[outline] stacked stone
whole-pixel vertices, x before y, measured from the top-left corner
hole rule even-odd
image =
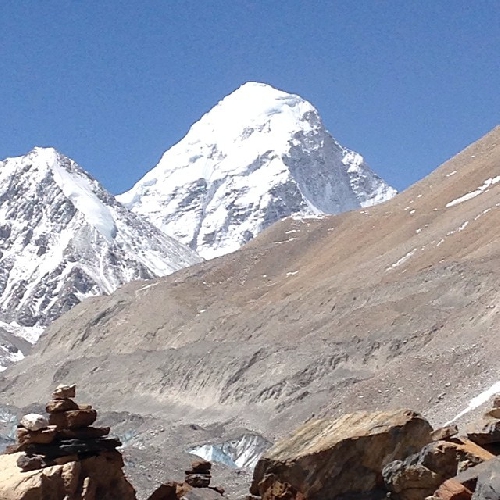
[[[196,460],[192,462],[190,470],[185,471],[185,483],[186,483],[195,488],[205,488],[209,487],[211,479],[211,464],[209,461],[201,460]]]
[[[34,470],[53,465],[61,465],[68,462],[80,460],[93,456],[98,456],[104,453],[115,452],[117,447],[121,445],[119,440],[106,437],[110,432],[110,427],[91,427],[97,417],[97,412],[89,405],[78,405],[73,399],[76,392],[76,386],[61,385],[57,387],[52,396],[52,400],[47,403],[46,410],[49,415],[48,420],[43,415],[31,414],[23,417],[17,429],[17,451],[24,451],[25,455],[21,456],[18,461],[18,465],[23,471]]]

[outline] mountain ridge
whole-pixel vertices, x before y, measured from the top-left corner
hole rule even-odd
[[[153,456],[162,474],[179,466],[188,449],[221,444],[241,435],[255,435],[272,442],[312,416],[337,415],[358,410],[412,407],[428,416],[433,425],[441,425],[464,413],[474,396],[498,382],[497,364],[500,286],[500,227],[498,223],[500,182],[486,181],[500,176],[500,128],[497,128],[387,203],[334,216],[289,217],[268,228],[237,252],[195,265],[149,283],[128,283],[109,296],[88,298],[51,325],[31,356],[0,375],[0,404],[30,405],[55,383],[78,382],[83,397],[95,394],[96,403],[111,409],[126,439],[129,456]],[[130,438],[131,421],[140,421],[140,430]],[[32,370],[37,372],[38,386],[32,386]]]
[[[184,138],[165,152],[158,164],[128,191],[117,198],[129,208],[146,217],[155,225],[196,250],[205,258],[212,258],[235,250],[271,224],[284,217],[294,214],[308,215],[324,213],[333,214],[381,202],[394,196],[396,192],[368,168],[359,154],[341,146],[326,130],[316,109],[301,97],[275,89],[267,84],[248,82],[224,98],[192,126]]]
[[[134,279],[147,279],[170,273],[184,266],[201,260],[193,252],[128,211],[73,161],[51,148],[35,148],[25,156],[10,158],[0,162],[0,217],[4,221],[0,228],[0,325],[4,336],[20,336],[32,342],[36,341],[47,324],[87,296],[111,293],[121,284]]]

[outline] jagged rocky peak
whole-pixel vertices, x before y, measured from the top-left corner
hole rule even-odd
[[[393,197],[397,193],[368,168],[360,155],[341,146],[326,130],[316,109],[300,96],[281,91],[262,83],[248,82],[226,97],[194,124],[184,138],[165,153],[156,167],[149,172],[129,191],[118,198],[135,212],[148,218],[153,224],[196,250],[205,258],[212,258],[235,250],[277,220],[290,215],[335,214],[360,207],[370,206]]]
[[[19,360],[21,345],[13,340],[20,336],[31,342],[35,341],[45,326],[86,297],[113,292],[119,285],[134,279],[146,279],[165,275],[201,260],[195,253],[124,207],[94,179],[73,161],[51,148],[35,148],[23,157],[9,158],[0,163],[0,362]]]

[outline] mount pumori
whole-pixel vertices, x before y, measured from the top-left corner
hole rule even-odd
[[[278,90],[266,84],[248,82],[226,97],[194,124],[184,138],[165,153],[155,167],[118,199],[134,212],[145,217],[161,230],[194,249],[204,258],[212,258],[234,251],[276,221],[290,215],[336,214],[361,207],[367,207],[392,198],[397,192],[371,171],[359,154],[343,147],[329,134],[314,107],[299,96]]]
[[[35,148],[25,156],[5,159],[0,165],[0,366],[21,358],[26,342],[35,342],[45,326],[86,297],[111,293],[120,285],[135,279],[146,279],[166,275],[201,260],[195,253],[124,207],[73,161],[51,148]]]

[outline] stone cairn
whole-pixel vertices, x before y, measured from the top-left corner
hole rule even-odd
[[[208,461],[202,460],[194,460],[191,465],[191,469],[185,471],[185,483],[186,483],[195,488],[207,488],[210,486],[211,476],[211,463]]]
[[[115,449],[122,444],[119,440],[107,437],[110,431],[110,427],[91,427],[97,417],[97,411],[90,405],[79,405],[74,400],[76,389],[75,385],[59,385],[53,393],[52,398],[46,405],[47,418],[39,414],[29,414],[24,416],[17,427],[17,446],[12,447],[11,452],[25,452],[18,460],[17,465],[24,471],[36,470],[45,467],[62,464],[112,452],[118,453]]]

